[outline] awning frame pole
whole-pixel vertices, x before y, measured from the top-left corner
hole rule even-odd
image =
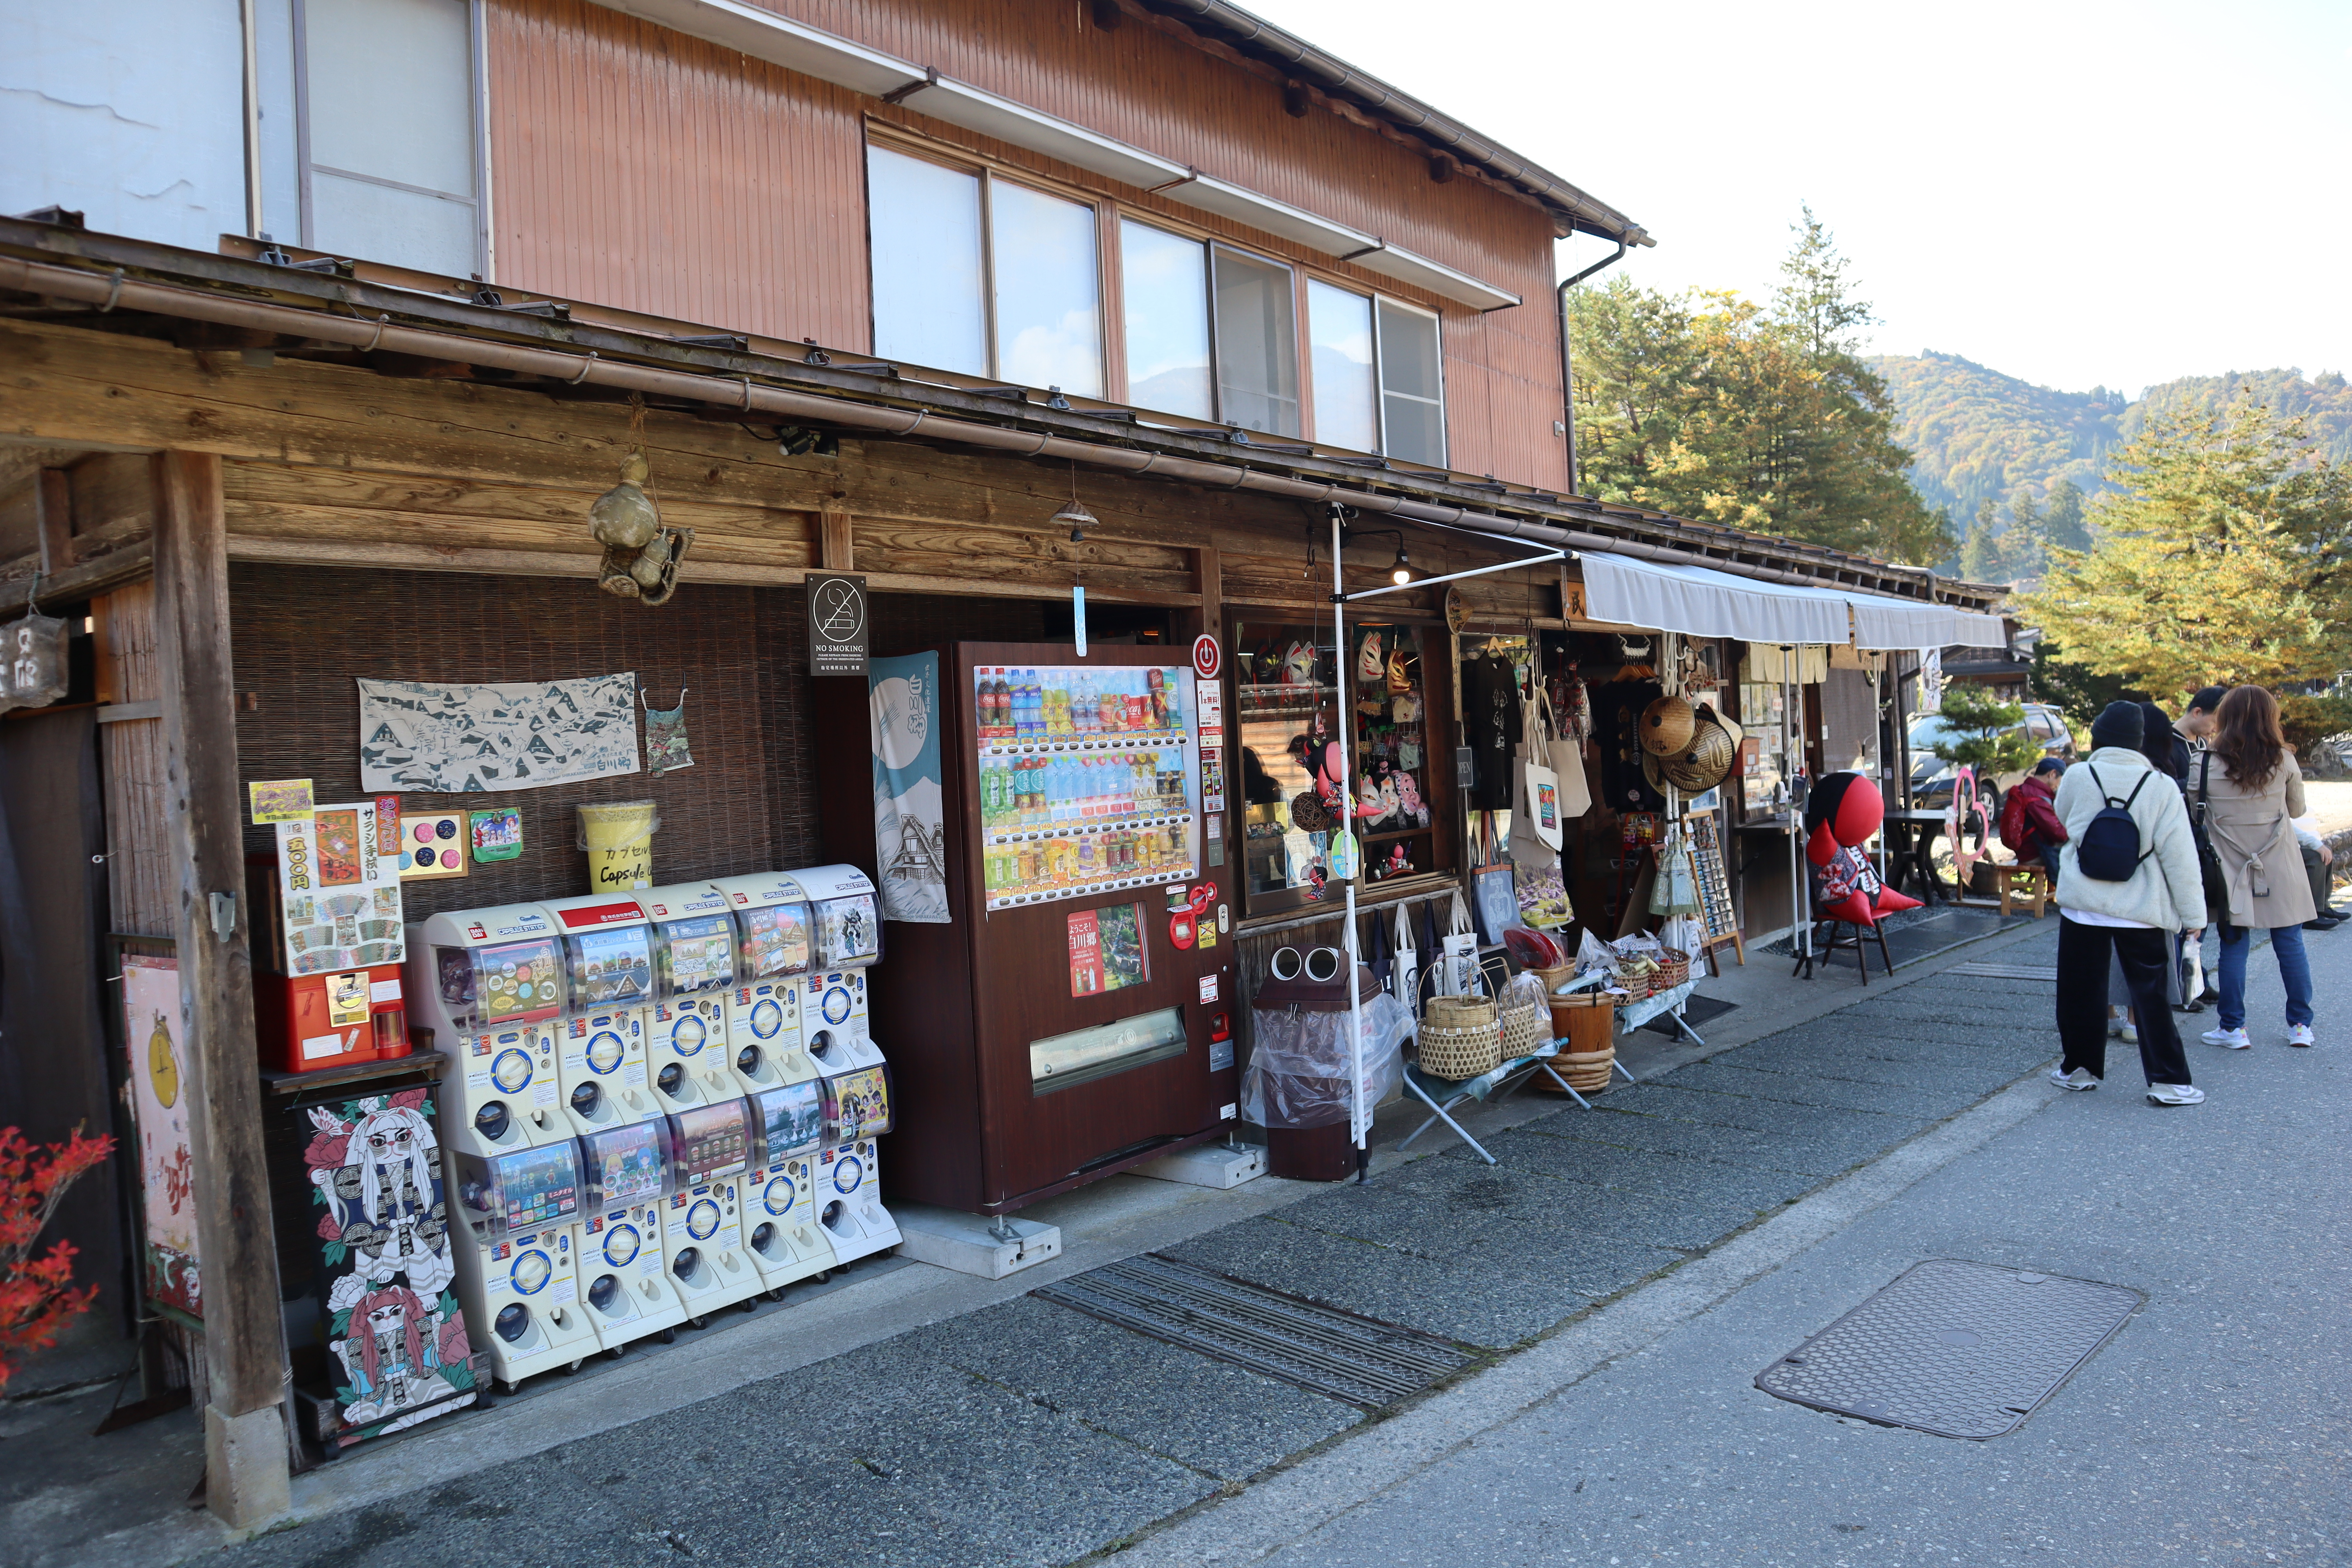
[[[1354,675],[1345,631],[1345,606],[1350,596],[1345,592],[1342,553],[1345,509],[1336,504],[1330,508],[1337,721],[1341,758],[1339,777],[1339,831],[1354,837],[1355,808],[1351,780],[1354,731]],[[1361,1179],[1368,1158],[1369,1117],[1366,1109],[1360,994],[1358,981],[1360,952],[1357,911],[1357,875],[1344,879],[1344,929],[1351,1077],[1350,1133],[1352,1145],[1359,1151],[1359,1175]],[[1353,872],[1360,875],[1363,856],[1360,842]]]
[[[1531,557],[1433,577],[1419,577],[1406,583],[1348,594],[1342,584],[1335,581],[1335,602],[1353,602],[1527,566],[1570,560],[1573,553],[1563,550],[1552,550]],[[1335,543],[1335,580],[1338,576],[1337,564],[1338,547]]]

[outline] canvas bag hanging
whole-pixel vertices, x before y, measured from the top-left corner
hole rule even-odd
[[[1466,907],[1458,889],[1453,895],[1448,931],[1443,940],[1443,955],[1438,994],[1447,995],[1478,994],[1480,989],[1477,975],[1478,939]]]
[[[1391,992],[1410,1008],[1416,1008],[1421,976],[1420,955],[1416,948],[1406,906],[1401,904],[1396,911]]]
[[[1580,818],[1589,811],[1591,804],[1583,760],[1581,739],[1571,730],[1563,727],[1547,692],[1541,694],[1550,763],[1559,786],[1560,816],[1563,823]],[[1589,713],[1584,724],[1590,729]]]
[[[1549,864],[1555,858],[1563,839],[1559,777],[1550,765],[1550,735],[1547,725],[1548,705],[1538,699],[1523,702],[1522,739],[1516,754],[1511,837],[1514,860],[1518,860],[1523,847],[1532,852],[1533,863]]]

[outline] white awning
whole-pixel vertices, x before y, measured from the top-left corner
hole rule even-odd
[[[1807,586],[1748,578],[1699,566],[1664,564],[1593,551],[1580,551],[1588,611],[1593,619],[1702,637],[1722,637],[1770,645],[1853,644],[1866,648],[1914,648],[1948,646],[2005,647],[2007,635],[2000,617],[1832,585]]]

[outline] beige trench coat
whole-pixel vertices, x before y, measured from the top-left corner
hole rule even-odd
[[[2221,759],[2213,757],[2210,768],[2209,834],[2228,877],[2231,925],[2271,930],[2301,924],[2315,918],[2315,910],[2301,853],[2289,820],[2306,814],[2304,782],[2295,760],[2290,754],[2263,790],[2249,790],[2229,778]],[[2188,784],[2193,812],[2210,752],[2200,751],[2192,755]],[[2257,883],[2266,886],[2266,894],[2253,891]]]

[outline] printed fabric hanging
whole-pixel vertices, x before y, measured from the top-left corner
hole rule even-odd
[[[688,689],[681,687],[677,705],[667,710],[653,710],[641,689],[639,695],[646,710],[646,732],[645,753],[649,773],[659,774],[693,766],[695,763],[690,753],[685,719],[685,707]]]

